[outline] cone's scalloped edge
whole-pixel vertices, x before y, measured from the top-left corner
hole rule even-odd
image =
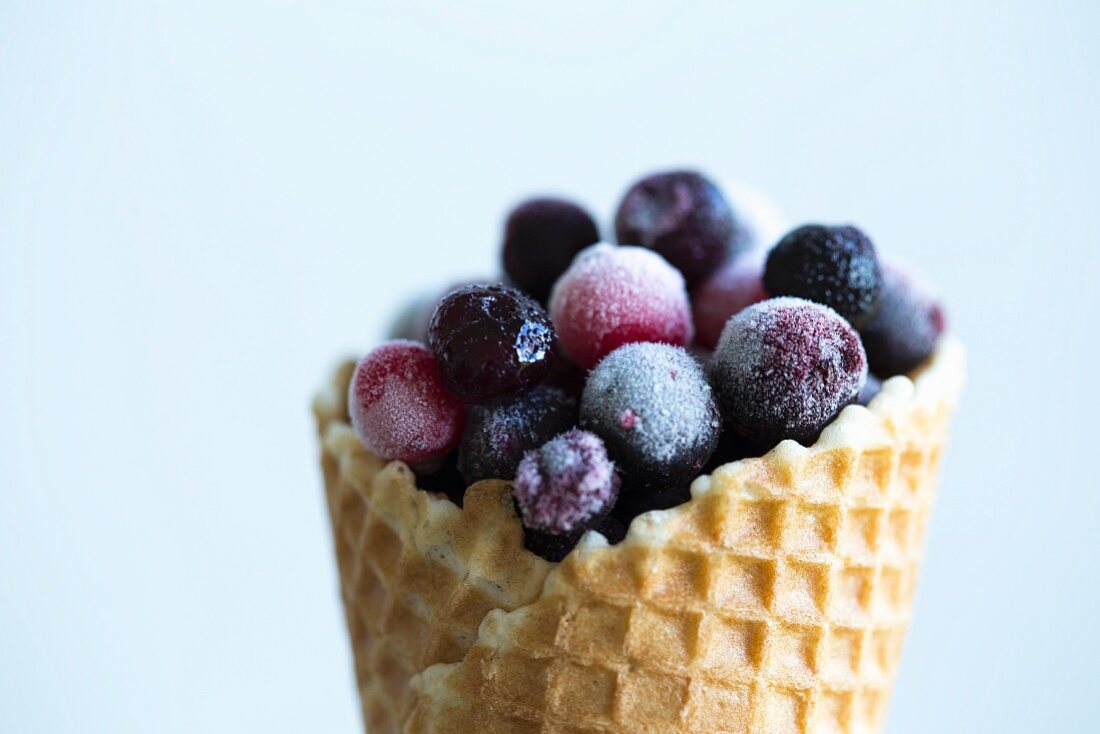
[[[825,428],[815,444],[807,448],[792,440],[785,440],[763,456],[747,458],[718,467],[711,475],[702,475],[693,481],[691,488],[693,498],[712,490],[712,476],[737,472],[756,462],[771,460],[788,463],[800,461],[810,453],[844,447],[860,449],[881,440],[883,427],[893,425],[910,411],[935,411],[944,406],[954,408],[964,383],[966,370],[965,349],[955,337],[944,336],[931,358],[910,376],[900,375],[885,380],[881,391],[867,406],[849,405]],[[340,363],[332,381],[323,387],[314,400],[313,406],[322,440],[326,440],[327,428],[334,423],[347,423],[347,389],[355,364],[352,359]],[[632,521],[624,543],[659,544],[666,521],[679,507],[642,513]],[[594,548],[607,546],[607,540],[597,532],[588,531],[573,552],[586,553]],[[429,492],[430,502],[454,507],[453,503],[438,493]]]

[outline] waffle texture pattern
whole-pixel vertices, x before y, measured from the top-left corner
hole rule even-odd
[[[847,407],[810,449],[786,440],[764,457],[731,463],[692,484],[692,501],[671,510],[649,513],[634,520],[626,540],[613,547],[593,532],[560,565],[545,564],[519,547],[520,530],[502,482],[471,486],[462,511],[414,487],[407,469],[370,458],[337,422],[323,426],[326,473],[344,593],[368,729],[371,734],[565,733],[869,733],[881,731],[893,679],[897,671],[948,422],[962,381],[962,348],[949,340],[917,374],[889,380],[869,408]],[[447,568],[462,568],[450,593],[436,591],[432,556],[412,542],[435,521],[486,534],[446,545]],[[375,507],[381,494],[424,509],[405,517]],[[462,587],[501,589],[469,605]],[[377,522],[389,529],[385,547],[366,539]],[[357,542],[345,541],[348,511],[358,516]],[[346,477],[349,462],[329,456],[340,448],[359,469],[354,482]]]

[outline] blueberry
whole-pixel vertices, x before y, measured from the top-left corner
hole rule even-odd
[[[588,432],[574,429],[555,437],[538,449],[527,452],[518,467],[512,491],[526,532],[529,549],[552,560],[546,553],[557,555],[557,549],[571,547],[585,531],[599,525],[613,507],[618,496],[620,481],[603,443],[598,436]],[[531,547],[531,542],[545,547],[538,549]]]
[[[759,446],[768,448],[785,439],[793,439],[807,445],[814,441],[822,429],[843,407],[856,400],[867,374],[866,356],[857,332],[831,308],[805,300],[787,297],[767,300],[743,310],[727,323],[711,363],[711,375],[726,421],[738,434]]]
[[[466,403],[487,404],[509,399],[532,388],[543,380],[551,370],[556,337],[550,318],[538,303],[519,291],[500,285],[462,287],[446,296],[435,311],[429,329],[431,347],[439,359],[444,385],[454,395]]]
[[[872,241],[854,226],[827,226],[810,224],[797,228],[782,238],[769,254],[764,272],[764,288],[772,296],[793,296],[828,305],[857,328],[868,321],[874,310],[881,286],[882,277]]]
[[[622,244],[639,245],[655,250],[682,272],[689,287],[702,281],[733,255],[748,249],[752,244],[752,234],[737,222],[730,204],[716,185],[697,171],[679,170],[650,175],[636,182],[626,193],[615,216],[616,239]]]
[[[913,277],[894,267],[885,267],[883,286],[876,311],[860,331],[871,370],[884,378],[910,372],[931,354],[946,325],[942,307]]]
[[[654,343],[635,343],[620,347],[604,358],[590,374],[581,401],[581,426],[601,436],[607,444],[609,452],[630,484],[661,487],[685,482],[700,472],[716,446],[720,427],[719,413],[711,388],[699,363],[680,347]]]
[[[570,201],[553,198],[536,198],[524,202],[513,209],[506,221],[502,257],[505,271],[515,285],[534,298],[545,303],[556,280],[569,266],[576,254],[586,247],[599,241],[599,233],[595,221],[582,207]]]
[[[559,389],[543,385],[506,403],[496,406],[472,406],[468,414],[467,423],[459,450],[458,466],[468,483],[490,478],[509,479],[515,475],[517,466],[527,451],[539,447],[557,434],[565,432],[576,423],[578,408],[577,400]]]

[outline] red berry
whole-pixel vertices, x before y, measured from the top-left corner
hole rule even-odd
[[[366,448],[382,458],[416,463],[443,456],[456,447],[461,437],[466,415],[466,407],[444,389],[436,356],[425,346],[408,340],[395,340],[379,346],[358,363],[349,388],[348,404],[353,426]]]
[[[717,344],[723,328],[730,317],[749,306],[766,299],[768,295],[763,286],[763,264],[756,261],[737,260],[727,263],[699,286],[692,294],[692,306],[696,335],[696,343],[712,351]]]
[[[605,244],[598,244],[583,250],[555,285],[550,300],[550,310],[562,347],[569,357],[583,367],[591,368],[603,357],[621,345],[636,342],[659,342],[685,346],[690,343],[693,333],[690,307],[682,275],[654,252],[640,247],[617,247]]]

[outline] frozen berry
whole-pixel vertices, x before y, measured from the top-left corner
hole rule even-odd
[[[697,171],[672,171],[652,175],[639,180],[626,193],[614,218],[617,240],[623,244],[644,246],[656,251],[682,272],[689,286],[702,281],[733,254],[748,248],[751,244],[751,235],[736,223],[731,207],[716,185]]]
[[[730,319],[722,335],[711,363],[711,374],[727,423],[742,436],[761,446],[769,447],[784,439],[792,439],[808,445],[814,441],[821,430],[842,408],[856,399],[867,375],[866,357],[858,335],[845,320],[828,307],[801,299],[785,297],[771,299],[749,307]]]
[[[866,406],[881,392],[882,386],[881,380],[869,372],[867,378],[857,397],[856,401],[859,405]]]
[[[444,298],[435,312],[429,330],[430,345],[439,358],[444,384],[453,394],[467,403],[484,404],[507,399],[534,387],[547,375],[552,365],[554,347],[556,339],[553,325],[543,308],[532,299],[516,290],[500,285],[462,287]]]
[[[635,342],[661,342],[687,346],[693,334],[690,307],[682,276],[657,254],[643,248],[597,244],[582,251],[554,286],[549,306],[564,352],[582,367],[591,368],[604,356],[623,344]]]
[[[682,482],[699,473],[716,446],[720,428],[719,411],[704,372],[699,363],[682,348],[656,343],[635,343],[621,347],[610,354],[590,373],[581,401],[581,426],[596,433],[607,443],[608,450],[633,490],[636,485],[665,486]]]
[[[931,354],[945,327],[945,318],[940,304],[916,278],[893,266],[884,267],[883,286],[876,311],[860,331],[871,369],[877,374],[888,377],[910,372]]]
[[[692,294],[692,306],[696,335],[696,343],[707,349],[713,350],[728,319],[741,310],[768,297],[763,285],[763,265],[755,260],[736,260],[727,263],[697,287]]]
[[[865,323],[874,311],[881,286],[881,273],[872,242],[863,232],[852,226],[803,225],[784,236],[768,255],[764,278],[764,287],[772,296],[795,296],[827,305],[858,328]]]
[[[505,271],[516,286],[541,302],[545,302],[555,281],[569,266],[576,254],[586,247],[599,241],[599,232],[593,218],[580,206],[570,201],[552,198],[536,198],[522,203],[512,210],[506,222],[502,258]]]
[[[398,339],[379,346],[358,363],[349,386],[348,404],[352,425],[367,449],[383,458],[418,463],[443,456],[456,447],[461,436],[467,409],[443,387],[437,358],[423,344]]]
[[[618,496],[619,478],[600,438],[589,432],[573,429],[552,439],[538,449],[527,452],[518,466],[513,491],[524,525],[534,530],[558,536],[578,537],[585,530],[594,526],[609,513]]]
[[[539,447],[553,437],[572,428],[577,421],[577,400],[561,390],[547,386],[540,386],[527,393],[499,406],[471,406],[459,453],[459,468],[468,483],[489,478],[509,479],[515,475],[517,466],[527,451]]]

